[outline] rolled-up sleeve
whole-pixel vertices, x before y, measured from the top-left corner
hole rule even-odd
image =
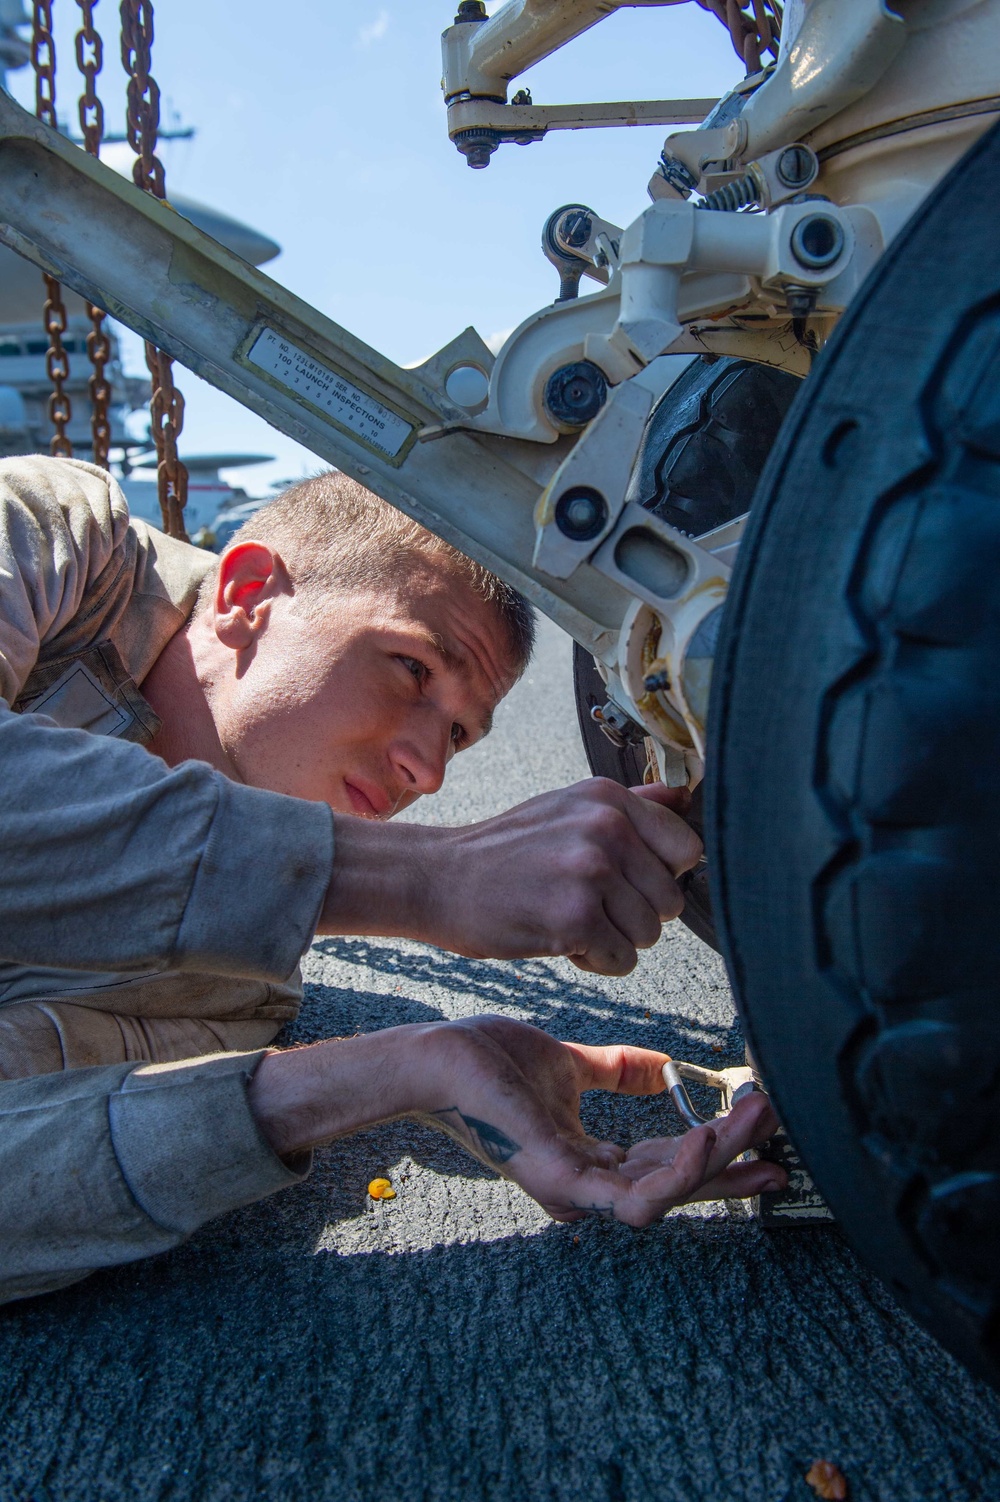
[[[0,957],[20,964],[121,971],[157,966],[281,981],[291,973],[311,941],[333,868],[333,822],[330,807],[233,783],[200,761],[171,768],[139,746],[56,726],[40,715],[19,715],[0,705]]]
[[[285,1161],[277,1157],[260,1132],[249,1107],[246,1087],[264,1053],[260,1051],[158,1065],[87,1068],[0,1084],[0,1303],[62,1287],[101,1267],[128,1262],[175,1247],[209,1219],[301,1181],[311,1165],[309,1153]]]

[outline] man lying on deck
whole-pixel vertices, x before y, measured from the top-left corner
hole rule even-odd
[[[763,1098],[744,1100],[725,1122],[623,1150],[582,1133],[580,1091],[658,1092],[665,1055],[633,1047],[595,1048],[558,1042],[534,1027],[497,1017],[409,1026],[282,1051],[267,1047],[301,1003],[298,962],[316,934],[405,936],[476,958],[565,955],[585,970],[622,975],[683,905],[675,879],[697,861],[700,846],[662,786],[628,791],[600,778],[542,796],[473,828],[439,829],[386,821],[442,784],[449,759],[486,735],[494,709],[525,668],[534,636],[530,608],[515,591],[340,474],[305,481],[259,512],[218,559],[130,518],[120,488],[104,471],[78,461],[25,457],[0,462],[0,1301],[52,1290],[97,1269],[175,1247],[207,1220],[302,1179],[314,1146],[391,1117],[436,1124],[564,1221],[603,1212],[640,1227],[684,1200],[753,1194],[784,1181],[777,1168],[731,1161],[775,1125]]]

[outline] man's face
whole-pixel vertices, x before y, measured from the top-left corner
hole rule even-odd
[[[337,812],[387,819],[422,795],[440,789],[450,757],[483,738],[495,707],[512,686],[516,676],[505,634],[494,610],[472,592],[466,582],[437,560],[418,559],[404,585],[332,595],[321,613],[306,614],[301,602],[284,595],[274,602],[268,624],[216,712],[216,726],[225,751],[241,778],[252,785],[330,805]]]

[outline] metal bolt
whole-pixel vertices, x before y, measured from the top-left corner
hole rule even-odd
[[[588,263],[573,246],[585,244],[591,231],[592,211],[579,204],[562,205],[548,216],[542,232],[542,250],[546,257],[558,269],[560,276],[560,302],[578,296],[580,278]],[[579,234],[581,220],[586,220],[586,230],[581,240],[569,244],[564,237],[564,226],[569,225],[572,233]]]
[[[563,265],[560,270],[560,278],[559,295],[556,302],[563,302],[576,299],[579,294],[579,289],[582,272],[581,268],[568,265]]]
[[[800,219],[791,233],[790,246],[793,254],[801,265],[813,270],[822,270],[832,265],[843,252],[845,241],[844,232],[839,221],[828,214],[814,213]]]
[[[779,157],[775,166],[775,171],[779,180],[786,188],[800,190],[809,185],[815,178],[818,172],[819,164],[815,153],[808,147],[802,144],[795,144],[785,149]]]
[[[453,137],[454,144],[461,154],[465,156],[469,166],[475,169],[481,169],[488,166],[492,155],[500,143],[500,135],[495,131],[483,129],[472,129],[458,132]]]
[[[583,208],[574,208],[565,214],[557,226],[556,237],[561,243],[574,249],[578,249],[586,244],[592,232],[592,218]]]
[[[608,508],[603,496],[596,490],[587,486],[578,486],[565,491],[555,506],[555,521],[559,530],[572,541],[581,542],[592,540],[602,531],[608,517]]]
[[[815,306],[817,299],[817,288],[798,286],[789,284],[785,289],[786,302],[789,312],[793,318],[805,318],[809,317]]]
[[[455,24],[470,22],[479,22],[487,20],[488,16],[484,0],[460,0],[455,18]]]
[[[546,384],[544,399],[546,408],[556,423],[569,428],[581,427],[597,416],[607,400],[607,386],[603,373],[597,365],[590,361],[578,361],[559,368],[549,378]]]

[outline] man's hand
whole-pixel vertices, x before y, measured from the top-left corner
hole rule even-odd
[[[386,1119],[411,1115],[446,1132],[492,1169],[518,1183],[556,1219],[568,1222],[599,1214],[637,1226],[647,1225],[678,1204],[697,1199],[750,1196],[785,1184],[782,1169],[765,1162],[734,1164],[733,1159],[771,1135],[777,1124],[765,1096],[748,1096],[725,1119],[674,1137],[648,1139],[628,1149],[587,1136],[578,1117],[581,1092],[597,1088],[627,1094],[660,1093],[664,1088],[661,1071],[668,1055],[632,1047],[597,1048],[559,1042],[537,1028],[500,1017],[411,1026],[266,1056],[250,1085],[251,1110],[277,1153],[288,1154]]]
[[[559,1042],[537,1028],[500,1017],[485,1017],[448,1025],[451,1032],[435,1040],[442,1053],[441,1070],[461,1104],[421,1113],[422,1118],[446,1131],[482,1161],[518,1183],[558,1221],[574,1221],[596,1214],[638,1226],[645,1226],[679,1204],[695,1200],[750,1196],[785,1184],[784,1172],[768,1163],[732,1164],[734,1159],[772,1134],[778,1123],[764,1095],[746,1098],[723,1120],[674,1137],[648,1139],[628,1149],[590,1137],[583,1131],[579,1114],[580,1094],[595,1088],[633,1096],[663,1092],[662,1067],[669,1056],[632,1046],[596,1047]]]
[[[387,825],[338,816],[334,873],[319,927],[321,933],[377,934],[420,939],[468,957],[514,958],[565,955],[581,968],[607,974],[625,974],[635,966],[638,950],[656,943],[664,921],[676,917],[684,905],[676,878],[696,864],[702,850],[698,838],[673,809],[686,803],[686,793],[656,784],[627,791],[609,780],[596,778],[536,798],[494,818],[463,829],[435,829],[414,825]]]

